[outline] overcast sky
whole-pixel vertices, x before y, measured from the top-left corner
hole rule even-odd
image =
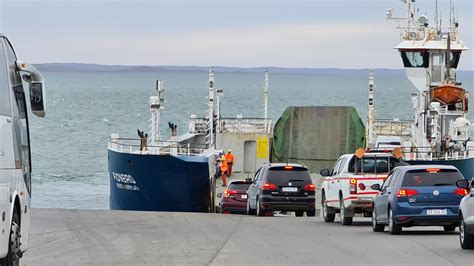
[[[402,15],[403,6],[399,0],[353,0],[273,1],[269,0],[239,1],[218,0],[214,1],[184,1],[180,0],[156,1],[133,0],[127,1],[95,0],[76,1],[0,0],[0,31],[9,37],[21,59],[32,63],[63,62],[138,65],[217,65],[247,67],[264,66],[331,68],[401,68],[401,62],[396,51],[392,49],[399,41],[399,34],[395,28],[394,22],[385,20],[385,9],[393,7],[398,15]],[[474,0],[454,0],[460,23],[461,38],[468,47],[474,48]],[[434,0],[417,0],[418,7],[433,19]],[[474,52],[467,51],[461,61],[460,69],[474,69]],[[446,7],[450,0],[439,0],[441,6]],[[442,12],[447,23],[448,8],[444,8]]]

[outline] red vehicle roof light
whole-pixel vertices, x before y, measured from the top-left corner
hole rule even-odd
[[[437,168],[427,168],[426,171],[430,173],[436,173],[440,172],[441,169]]]
[[[284,169],[288,170],[292,170],[293,168],[293,166],[285,166]]]

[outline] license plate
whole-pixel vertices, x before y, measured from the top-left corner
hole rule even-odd
[[[447,215],[447,209],[430,209],[432,210],[427,210],[427,214],[430,215]]]
[[[296,187],[283,187],[282,190],[284,192],[297,192],[298,190],[298,188]]]
[[[243,199],[247,199],[247,195],[241,195],[242,200]]]

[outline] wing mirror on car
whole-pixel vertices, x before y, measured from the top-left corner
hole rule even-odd
[[[470,187],[469,180],[463,179],[456,181],[456,186],[459,188],[469,189]]]
[[[223,194],[224,193],[218,193],[217,196],[217,198],[222,198]]]
[[[251,178],[247,178],[246,177],[245,182],[249,184],[252,183],[252,179]]]
[[[370,188],[373,190],[380,191],[381,191],[381,187],[380,184],[373,184],[373,186],[372,184]]]
[[[320,172],[321,176],[325,177],[330,176],[330,170],[328,169],[322,169]]]

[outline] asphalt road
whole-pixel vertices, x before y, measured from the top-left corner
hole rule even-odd
[[[326,224],[319,218],[295,217],[255,217],[231,215],[184,213],[161,213],[67,210],[49,209],[33,209],[29,249],[22,260],[22,264],[33,265],[56,264],[90,264],[105,265],[116,264],[129,265],[148,264],[152,265],[199,264],[207,265],[264,264],[285,264],[289,265],[306,264],[316,265],[343,264],[380,265],[384,264],[409,265],[474,265],[474,250],[460,250],[457,233],[444,233],[441,227],[427,227],[407,229],[401,236],[392,236],[387,233],[373,233],[368,219],[358,218],[354,226],[343,226],[339,224]]]

